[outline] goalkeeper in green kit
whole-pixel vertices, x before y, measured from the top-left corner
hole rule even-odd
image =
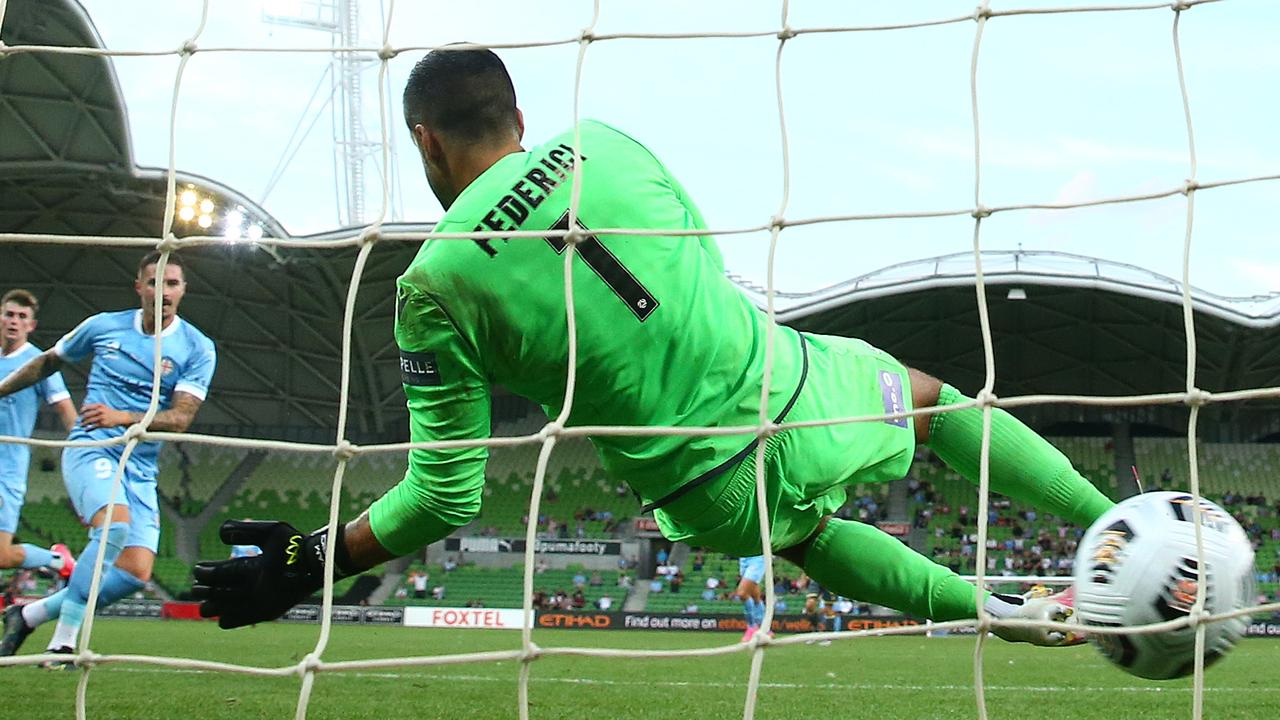
[[[569,368],[563,253],[576,242],[572,269],[578,352],[570,426],[744,426],[759,423],[768,317],[726,278],[719,250],[711,237],[596,235],[592,227],[686,231],[707,227],[686,190],[644,146],[609,125],[589,120],[529,151],[521,147],[524,125],[509,75],[498,56],[484,49],[446,48],[429,54],[415,66],[404,93],[404,112],[432,189],[446,210],[436,232],[493,231],[495,240],[428,239],[398,282],[395,332],[413,442],[486,438],[490,432],[490,386],[496,382],[542,405],[551,418],[562,410]],[[1035,599],[976,592],[971,584],[870,525],[834,519],[850,484],[893,481],[906,475],[917,444],[925,443],[958,473],[977,483],[982,412],[971,408],[919,419],[905,418],[785,430],[765,440],[766,493],[773,548],[833,593],[939,621],[976,617],[980,600],[994,617],[1065,620],[1072,616],[1069,593]],[[345,577],[445,537],[473,520],[481,504],[487,448],[411,450],[406,477],[330,539],[326,528],[304,536],[285,522],[229,521],[221,528],[223,542],[261,546],[261,556],[197,564],[194,590],[203,614],[230,628],[272,619],[322,587],[326,543],[335,542],[335,576]],[[640,495],[666,537],[741,557],[761,554],[753,434],[724,436],[592,437],[604,469]],[[813,335],[776,325],[767,415],[778,423],[888,414],[967,401],[958,391],[857,339]],[[991,489],[1086,527],[1112,505],[1059,452],[1008,413],[993,411],[990,472]],[[1051,646],[1077,642],[1080,636],[1034,628],[999,628],[1003,638]],[[502,239],[502,233],[516,231],[563,231],[544,237]],[[576,213],[569,212],[574,176],[582,186]]]

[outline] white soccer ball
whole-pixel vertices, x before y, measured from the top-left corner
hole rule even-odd
[[[1253,550],[1245,532],[1229,513],[1210,501],[1200,500],[1205,567],[1203,574],[1198,568],[1192,494],[1180,492],[1151,492],[1126,499],[1100,517],[1087,531],[1079,546],[1075,564],[1075,608],[1082,625],[1106,627],[1147,625],[1187,617],[1201,589],[1206,592],[1204,612],[1218,614],[1248,607],[1253,596]],[[1107,658],[1132,675],[1150,679],[1170,679],[1186,676],[1194,670],[1196,629],[1189,626],[1149,634],[1089,634],[1092,641]],[[1247,615],[1206,625],[1205,666],[1223,656],[1247,632]]]

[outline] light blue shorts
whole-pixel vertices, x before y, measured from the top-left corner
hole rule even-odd
[[[17,478],[0,478],[0,532],[6,532],[12,534],[16,533],[20,513],[24,500],[26,486],[25,479]]]
[[[82,522],[87,525],[95,514],[109,504],[115,472],[119,456],[115,448],[88,448],[66,447],[62,456],[62,468],[65,487]],[[155,479],[149,476],[141,476],[131,464],[127,464],[121,482],[121,493],[117,493],[116,505],[127,505],[130,514],[129,531],[125,547],[146,547],[153,552],[157,552],[160,529]]]
[[[763,581],[765,570],[765,564],[763,555],[740,558],[739,565],[739,572],[743,579],[751,581],[758,585]]]

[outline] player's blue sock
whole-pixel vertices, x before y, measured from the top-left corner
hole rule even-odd
[[[47,549],[32,544],[24,543],[20,546],[24,549],[25,556],[21,566],[23,568],[31,569],[49,566],[53,561],[55,556]]]
[[[754,606],[754,610],[755,614],[754,623],[757,627],[762,627],[766,609],[766,603],[762,600],[756,600]]]
[[[759,622],[756,617],[755,607],[757,603],[755,599],[749,597],[744,599],[744,613],[746,622],[748,626],[758,626]]]
[[[130,595],[143,587],[145,582],[128,571],[114,565],[105,571],[100,589],[98,607],[104,607]]]
[[[94,569],[100,550],[104,556],[104,582],[122,549],[128,534],[128,523],[111,523],[105,532],[106,542],[102,543],[103,529],[99,527],[92,528],[89,532],[90,541],[78,559],[67,588],[69,594],[64,598],[58,624],[77,629],[82,624],[88,598]]]

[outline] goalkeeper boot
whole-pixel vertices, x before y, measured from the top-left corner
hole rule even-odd
[[[40,667],[46,670],[59,671],[74,669],[74,658],[50,660],[40,663]],[[76,653],[73,647],[67,646],[62,646],[55,648],[47,648],[46,653],[72,656]]]
[[[3,634],[0,638],[0,658],[14,655],[33,630],[27,626],[22,616],[22,607],[18,605],[11,605],[3,611]]]
[[[1004,606],[1011,610],[1000,618],[1078,624],[1073,607],[1074,597],[1071,591],[1031,598],[1035,590],[1025,596],[997,596]],[[992,632],[1002,639],[1011,642],[1025,642],[1040,646],[1056,647],[1078,645],[1086,641],[1083,633],[1076,631],[1064,631],[1032,626],[1014,627],[993,627]]]
[[[76,564],[74,556],[66,544],[58,543],[50,546],[50,551],[62,559],[62,566],[58,571],[58,575],[64,580],[69,580]]]
[[[1069,585],[1055,594],[1049,586],[1038,584],[1022,596],[1024,600],[1030,600],[1042,598],[1051,600],[1071,609],[1070,619],[1065,621],[1077,625],[1079,621],[1074,619],[1074,585]],[[1065,634],[1063,645],[1074,645],[1081,644],[1087,641],[1087,635],[1079,630]]]

